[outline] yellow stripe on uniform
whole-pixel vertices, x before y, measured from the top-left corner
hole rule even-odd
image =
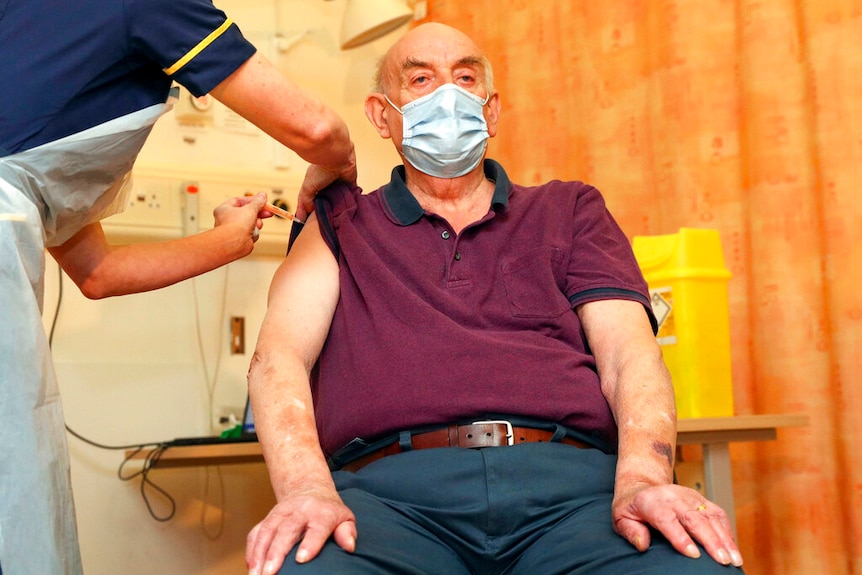
[[[211,33],[187,53],[171,66],[162,70],[169,76],[174,74],[184,66],[220,36],[234,23],[229,17],[222,25]]]

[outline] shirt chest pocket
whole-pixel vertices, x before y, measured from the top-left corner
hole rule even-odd
[[[540,246],[514,259],[503,262],[501,268],[508,302],[513,317],[528,318],[554,318],[570,312],[571,308],[559,282],[564,276],[564,250],[550,246]]]

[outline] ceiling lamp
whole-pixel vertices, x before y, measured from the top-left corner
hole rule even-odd
[[[405,4],[404,0],[348,0],[343,18],[340,39],[342,49],[351,49],[376,39],[398,28],[412,19],[414,15],[413,10]]]

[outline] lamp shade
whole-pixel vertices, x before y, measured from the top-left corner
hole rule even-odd
[[[403,0],[347,0],[341,31],[341,49],[348,49],[353,48],[380,37],[396,29],[412,19],[413,11],[407,6]]]

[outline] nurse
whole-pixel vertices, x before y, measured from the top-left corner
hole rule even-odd
[[[0,0],[0,320],[0,418],[14,425],[0,424],[0,572],[9,575],[76,575],[81,573],[62,409],[41,317],[46,249],[87,297],[98,298],[157,289],[216,268],[251,253],[264,201],[263,196],[230,200],[215,210],[216,227],[198,235],[163,243],[118,247],[108,246],[99,221],[124,206],[131,168],[154,122],[167,110],[171,83],[176,81],[198,96],[209,93],[311,163],[301,190],[300,217],[316,191],[336,179],[356,181],[353,145],[344,122],[322,103],[284,78],[243,36],[235,24],[207,0],[92,0],[85,2],[58,2],[54,0]]]

